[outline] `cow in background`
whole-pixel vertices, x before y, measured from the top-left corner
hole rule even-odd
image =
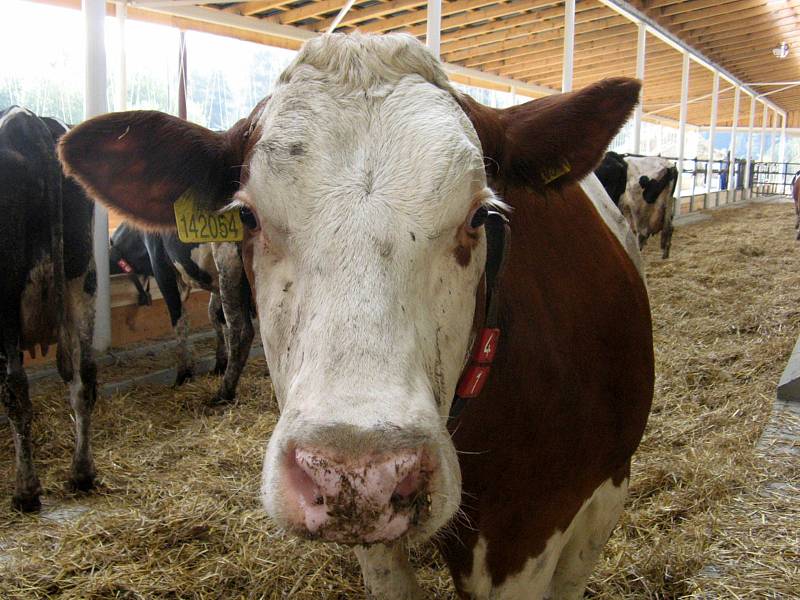
[[[109,258],[109,271],[111,275],[125,274],[137,290],[138,296],[137,302],[139,306],[148,306],[152,304],[152,299],[149,290],[149,278],[154,275],[144,242],[143,233],[123,221],[115,230],[110,239]]]
[[[16,454],[16,482],[12,505],[23,512],[40,509],[41,486],[33,462],[32,418],[33,411],[21,353],[26,350],[34,357],[36,345],[46,354],[49,344],[57,342],[57,369],[69,388],[69,397],[75,420],[75,446],[69,483],[73,489],[86,491],[94,487],[96,474],[90,444],[92,410],[96,401],[96,369],[92,349],[96,274],[92,243],[93,205],[78,184],[64,177],[55,152],[56,141],[68,130],[64,124],[50,118],[40,118],[23,108],[13,106],[0,113],[0,213],[4,217],[0,235],[0,394],[11,425]]]
[[[244,272],[238,244],[230,243],[184,243],[173,233],[141,232],[127,222],[118,227],[111,239],[110,261],[116,272],[128,272],[140,287],[136,274],[154,276],[166,304],[177,341],[177,364],[175,386],[181,385],[193,377],[194,363],[189,335],[189,320],[185,304],[192,289],[203,289],[210,292],[208,315],[217,335],[214,374],[225,374],[219,389],[212,400],[212,405],[230,402],[235,396],[237,385],[248,356],[254,334],[250,287]],[[145,290],[139,289],[140,297]]]
[[[622,199],[623,213],[629,220],[631,227],[638,240],[641,250],[650,236],[660,232],[660,242],[663,260],[669,257],[673,227],[672,223],[675,201],[674,195],[678,179],[678,171],[671,161],[660,157],[640,157],[628,156],[624,159],[628,165],[628,183],[626,192]]]
[[[620,201],[626,190],[628,179],[628,166],[623,156],[613,151],[608,151],[605,155],[601,163],[595,169],[595,174],[613,202],[618,208],[620,205]]]

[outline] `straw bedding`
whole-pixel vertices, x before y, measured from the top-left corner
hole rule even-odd
[[[673,258],[661,262],[655,239],[645,251],[654,320],[657,363],[656,400],[645,438],[635,459],[629,506],[590,582],[589,595],[595,598],[797,598],[800,582],[797,529],[800,514],[798,455],[773,456],[756,446],[769,418],[776,383],[800,329],[800,267],[791,205],[758,205],[714,212],[711,220],[678,228],[673,240]],[[103,483],[97,494],[77,498],[64,489],[72,443],[63,387],[46,385],[36,395],[36,461],[45,491],[43,514],[34,517],[11,512],[13,451],[6,425],[0,429],[0,598],[363,598],[357,563],[345,548],[316,546],[283,537],[262,514],[257,496],[263,450],[277,416],[264,361],[249,363],[240,390],[241,403],[225,412],[208,413],[203,406],[217,382],[206,377],[178,389],[150,388],[102,399],[96,411],[94,448]],[[423,546],[413,556],[422,584],[434,598],[453,598],[451,585],[434,552]],[[107,381],[148,367],[131,363],[100,374]]]

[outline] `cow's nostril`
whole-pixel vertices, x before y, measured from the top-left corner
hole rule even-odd
[[[288,467],[288,474],[291,486],[298,495],[304,504],[308,506],[318,506],[324,504],[324,498],[320,491],[319,487],[313,478],[311,473],[308,472],[308,467],[304,464],[297,452],[289,452],[287,457]]]
[[[421,481],[419,468],[417,468],[403,478],[396,487],[392,496],[393,500],[395,496],[406,498],[416,493],[420,486],[420,481]]]

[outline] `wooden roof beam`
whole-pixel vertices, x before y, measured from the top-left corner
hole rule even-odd
[[[223,9],[223,11],[246,16],[252,16],[264,11],[280,8],[296,0],[256,0],[254,1],[238,3]]]
[[[696,11],[705,8],[716,7],[725,4],[734,4],[741,0],[684,0],[660,7],[654,7],[649,2],[644,12],[656,18],[666,17]]]
[[[461,27],[486,20],[502,17],[537,8],[541,4],[535,0],[513,0],[504,4],[499,4],[495,1],[494,6],[487,6],[484,0],[458,0],[442,6],[442,32],[444,38],[446,30],[457,27]],[[426,10],[420,10],[410,14],[391,17],[385,20],[367,24],[360,28],[362,32],[376,33],[400,28],[404,28],[404,32],[417,36],[424,35],[425,28]],[[533,20],[543,21],[549,19],[563,18],[563,8],[557,7],[537,11],[531,15]],[[578,12],[590,10],[596,10],[596,5],[591,7],[582,7]]]
[[[519,65],[546,65],[549,70],[555,71],[561,68],[558,59],[558,48],[554,48],[549,55],[541,56],[537,53],[528,53],[512,58],[505,58],[501,63],[494,65],[486,63],[483,68],[500,71],[508,75],[519,69]],[[576,66],[587,60],[610,62],[622,59],[628,59],[631,64],[635,63],[636,47],[623,47],[613,51],[605,52],[598,52],[607,48],[614,48],[614,45],[599,48],[589,47],[582,48],[575,53]],[[674,52],[665,51],[659,54],[651,55],[647,64],[658,69],[662,64],[675,64]]]
[[[538,25],[535,24],[527,27],[509,31],[507,37],[501,41],[484,45],[472,46],[459,51],[451,52],[449,47],[442,54],[448,62],[455,62],[492,53],[523,46],[538,52],[563,48],[563,28],[552,30],[541,31]],[[630,29],[626,27],[609,27],[606,22],[603,20],[592,25],[593,41],[586,42],[586,36],[576,37],[576,49],[606,38],[620,39],[624,36],[630,36]]]
[[[299,7],[290,9],[278,15],[266,18],[271,22],[283,24],[290,24],[310,18],[319,16],[328,12],[340,10],[347,2],[347,0],[318,0]]]
[[[555,35],[559,39],[563,39],[563,26],[545,29],[537,22],[531,22],[528,15],[528,22],[523,26],[514,27],[475,37],[455,40],[443,45],[442,54],[450,54],[462,51],[469,51],[479,48],[500,48],[499,44],[528,35],[532,36],[527,43],[532,44],[551,39]],[[621,37],[635,35],[635,30],[628,21],[621,17],[610,17],[579,24],[581,31],[576,37],[576,43],[588,39],[590,32],[592,38],[599,36],[605,37],[616,36]],[[519,43],[525,43],[524,39]]]
[[[343,27],[356,25],[361,22],[386,16],[399,11],[415,9],[421,7],[426,6],[426,0],[393,0],[388,2],[382,2],[378,4],[360,9],[354,6],[339,24]],[[314,30],[322,32],[327,30],[335,17],[331,17],[322,20],[311,26]]]

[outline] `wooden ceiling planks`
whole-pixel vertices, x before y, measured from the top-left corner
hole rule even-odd
[[[745,83],[757,81],[796,80],[800,74],[800,0],[629,0],[629,4]],[[448,62],[523,82],[560,88],[564,27],[563,0],[451,0],[442,2],[442,59]],[[596,0],[576,0],[575,81],[576,87],[606,76],[634,75],[636,51],[636,25]],[[379,32],[402,31],[423,39],[426,32],[426,0],[357,0],[338,27],[345,31]],[[327,30],[346,0],[264,0],[232,3],[218,9],[282,24],[299,26],[317,32]],[[651,106],[658,114],[677,119],[678,107],[660,110],[680,101],[681,54],[652,35],[648,36],[643,97],[646,114]],[[691,62],[690,98],[710,94],[713,76],[706,68]],[[768,97],[786,110],[800,110],[800,86],[773,93]],[[710,119],[710,100],[690,103],[689,120],[704,126]],[[730,122],[733,118],[733,90],[725,90],[719,108],[719,121]],[[780,61],[772,55],[772,49],[785,40],[790,46],[790,57]],[[739,121],[745,125],[749,114],[749,96],[743,95]],[[768,88],[757,88],[759,92],[776,91]],[[723,79],[721,90],[731,85]]]

